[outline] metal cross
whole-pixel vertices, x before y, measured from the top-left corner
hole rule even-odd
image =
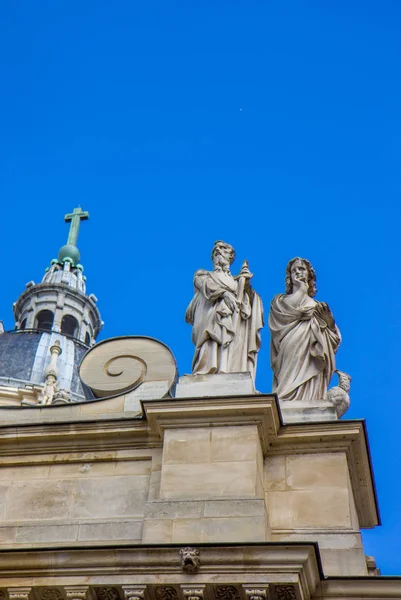
[[[89,213],[85,211],[82,211],[81,207],[77,207],[79,208],[74,208],[73,213],[65,215],[65,222],[71,222],[67,243],[68,244],[75,246],[77,245],[78,236],[81,220],[89,220]]]

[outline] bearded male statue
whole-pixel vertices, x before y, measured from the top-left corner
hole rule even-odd
[[[331,310],[326,303],[313,300],[316,293],[316,278],[314,269],[308,260],[297,257],[289,262],[286,269],[286,293],[275,296],[272,301],[269,319],[269,326],[271,333],[271,366],[274,374],[273,389],[281,401],[305,401],[326,399],[330,380],[335,370],[335,355],[341,341],[341,334],[335,323]]]
[[[220,240],[215,242],[212,253],[213,271],[199,270],[195,273],[194,280],[195,294],[186,311],[186,322],[192,325],[192,340],[196,348],[192,366],[194,374],[230,373],[237,372],[250,372],[253,379],[255,378],[257,356],[260,346],[260,331],[263,326],[263,309],[260,297],[255,293],[250,284],[252,276],[245,261],[239,275],[234,278],[230,271],[230,267],[235,258],[235,251],[231,245]]]

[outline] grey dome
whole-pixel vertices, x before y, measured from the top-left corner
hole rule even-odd
[[[59,376],[58,381],[59,387],[71,392],[72,401],[84,401],[93,397],[90,391],[82,386],[78,373],[78,366],[87,350],[84,345],[59,333],[53,332],[23,331],[7,332],[0,335],[0,387],[21,387],[25,385],[41,385],[45,382],[44,370],[50,359],[50,347],[55,341],[59,340],[62,352],[58,360]]]

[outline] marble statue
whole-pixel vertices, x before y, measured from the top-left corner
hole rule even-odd
[[[230,267],[235,258],[235,251],[231,245],[220,240],[215,242],[212,253],[213,271],[199,270],[195,273],[194,280],[195,294],[186,311],[186,322],[192,325],[192,341],[196,347],[192,367],[192,374],[201,374],[249,372],[254,379],[260,342],[260,331],[263,326],[263,309],[260,297],[250,286],[251,275],[246,260],[239,275],[235,277],[230,273]]]
[[[326,303],[313,300],[316,293],[316,278],[314,269],[308,260],[296,257],[288,263],[286,271],[286,293],[275,296],[272,301],[269,319],[269,326],[271,333],[271,366],[274,374],[273,389],[281,401],[305,401],[326,399],[330,380],[335,370],[335,355],[341,341],[341,334],[335,323],[331,310]]]

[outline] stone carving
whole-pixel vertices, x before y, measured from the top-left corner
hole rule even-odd
[[[246,260],[237,278],[230,273],[230,266],[235,258],[235,252],[232,246],[219,240],[215,242],[212,253],[213,271],[199,270],[195,273],[194,282],[195,294],[186,311],[186,322],[192,325],[192,341],[196,347],[192,367],[193,374],[227,373],[240,372],[250,372],[254,379],[256,370],[257,356],[260,346],[260,331],[263,326],[263,309],[260,297],[255,293],[250,284],[251,276]]]
[[[175,588],[171,586],[160,586],[156,588],[155,594],[157,599],[160,600],[178,600],[178,596],[177,592]]]
[[[239,594],[237,590],[234,586],[224,585],[225,586],[221,586],[217,587],[215,594],[217,600],[239,600]]]
[[[88,586],[65,586],[64,589],[67,600],[87,600],[88,596],[88,592],[89,590]]]
[[[105,587],[101,588],[96,588],[96,594],[98,599],[101,600],[118,600],[119,596],[118,592],[115,588],[111,587]]]
[[[197,549],[190,547],[185,547],[180,550],[181,562],[181,566],[184,571],[191,573],[198,571],[200,566],[200,559],[199,552]]]
[[[282,585],[280,586],[276,586],[276,599],[279,600],[297,600],[297,597],[296,592],[294,587],[290,585]]]
[[[204,594],[204,590],[201,588],[191,589],[187,588],[183,588],[183,595],[185,599],[186,600],[203,600]]]
[[[348,409],[350,405],[350,399],[349,394],[350,388],[351,376],[344,372],[336,370],[339,380],[338,386],[335,386],[328,390],[328,400],[335,406],[338,418],[344,415]]]
[[[39,396],[38,403],[40,405],[48,405],[52,404],[55,395],[57,391],[57,387],[56,383],[59,372],[57,366],[57,360],[62,352],[60,345],[60,341],[56,340],[54,344],[50,348],[51,359],[49,365],[45,368],[44,372],[46,379],[42,391]]]
[[[31,592],[31,588],[29,587],[22,587],[18,588],[8,588],[8,596],[9,600],[29,600]]]
[[[82,380],[93,392],[97,398],[104,398],[127,392],[136,388],[144,382],[167,382],[167,392],[177,380],[177,370],[174,357],[170,349],[161,342],[152,338],[141,336],[126,336],[102,341],[88,351],[81,364],[79,371]]]
[[[314,301],[313,297],[316,293],[316,278],[314,270],[309,261],[296,257],[288,263],[286,271],[286,293],[275,296],[272,301],[269,319],[269,325],[271,333],[271,366],[274,374],[273,389],[281,401],[298,401],[321,400],[327,398],[328,386],[335,369],[335,354],[342,338],[327,303]]]
[[[266,600],[267,598],[267,594],[268,588],[260,589],[250,589],[246,588],[245,591],[245,595],[247,599],[248,600]]]
[[[62,596],[61,592],[56,588],[46,588],[41,594],[41,600],[61,600]]]
[[[138,586],[134,587],[130,586],[127,587],[123,586],[124,596],[125,600],[143,600],[146,587],[144,586]]]

